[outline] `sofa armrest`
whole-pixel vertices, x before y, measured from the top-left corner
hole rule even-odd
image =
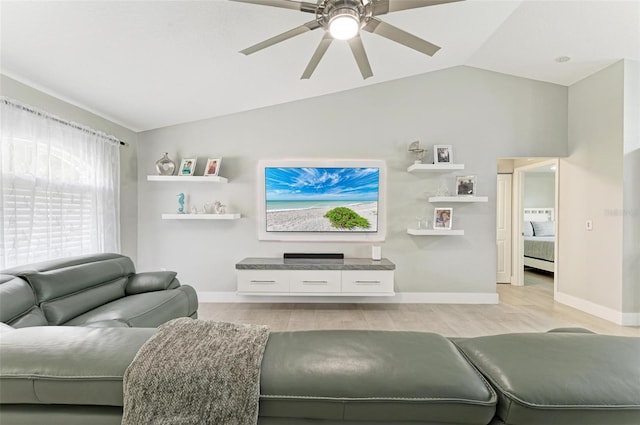
[[[177,274],[176,272],[168,271],[162,271],[158,272],[152,272],[138,273],[131,276],[125,288],[126,295],[130,295],[176,288],[180,286],[179,281],[175,278]]]

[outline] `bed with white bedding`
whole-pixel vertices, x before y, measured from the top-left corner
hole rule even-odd
[[[525,209],[524,214],[523,232],[524,238],[524,265],[530,267],[552,272],[554,271],[555,246],[555,225],[553,209],[545,208],[536,208],[534,209]]]

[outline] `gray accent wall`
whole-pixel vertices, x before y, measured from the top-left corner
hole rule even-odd
[[[120,233],[121,253],[131,257],[135,262],[137,255],[137,212],[138,208],[137,179],[137,133],[76,106],[19,82],[0,73],[0,94],[36,108],[46,111],[63,119],[81,124],[114,136],[128,143],[128,146],[120,147]]]
[[[314,242],[264,242],[257,239],[256,216],[257,188],[256,164],[261,159],[309,158],[384,159],[387,163],[387,235],[382,247],[383,256],[396,263],[396,291],[496,294],[495,218],[496,164],[500,157],[559,157],[567,155],[567,87],[462,66],[453,68],[315,98],[140,133],[138,147],[139,221],[138,267],[149,270],[163,268],[178,271],[181,281],[193,285],[198,291],[231,292],[236,288],[234,264],[246,257],[280,257],[285,252],[343,252],[350,257],[370,257],[371,249],[368,243]],[[456,174],[477,175],[478,194],[489,197],[489,203],[454,204],[453,227],[465,230],[465,236],[409,236],[405,230],[420,217],[432,218],[434,205],[427,203],[427,195],[434,195],[439,186],[446,185],[452,193]],[[194,155],[199,158],[196,174],[201,175],[207,157],[223,156],[221,174],[229,179],[229,184],[149,182],[145,176],[155,173],[154,163],[166,150],[174,160]],[[438,174],[409,174],[406,169],[414,160],[406,148],[414,139],[429,148],[429,159],[434,144],[453,144],[453,162],[466,164],[465,172]],[[203,203],[217,199],[227,204],[230,211],[243,213],[243,218],[237,221],[195,221],[161,220],[161,214],[176,211],[179,192],[188,193],[192,205],[201,210]]]
[[[555,173],[551,172],[525,172],[524,185],[523,208],[555,208]]]

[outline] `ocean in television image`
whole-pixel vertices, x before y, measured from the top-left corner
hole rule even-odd
[[[373,167],[344,167],[332,168],[310,167],[265,167],[266,232],[376,232],[378,228],[378,208],[380,184],[380,169]]]

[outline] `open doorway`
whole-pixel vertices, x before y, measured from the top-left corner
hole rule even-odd
[[[558,245],[557,231],[558,203],[558,159],[517,159],[499,160],[498,169],[497,214],[497,243],[498,267],[497,282],[521,286],[529,282],[553,281],[554,295],[557,289],[556,279],[558,263],[557,259]],[[507,265],[510,261],[510,276],[506,276]],[[508,185],[512,186],[510,193],[505,193]],[[503,217],[508,214],[512,215],[510,219]],[[510,224],[510,232],[505,231]]]

